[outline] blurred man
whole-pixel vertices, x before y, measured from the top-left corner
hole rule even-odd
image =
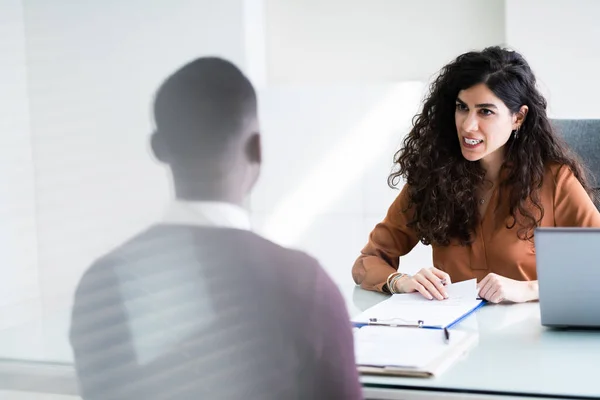
[[[258,178],[261,162],[261,149],[255,89],[239,69],[227,61],[217,58],[200,58],[179,69],[162,84],[155,98],[154,113],[157,128],[152,137],[152,147],[157,158],[169,165],[177,198],[163,220],[99,260],[84,274],[76,293],[70,334],[82,396],[87,399],[354,399],[362,397],[354,361],[353,340],[347,312],[339,291],[315,259],[303,253],[283,248],[251,232],[249,216],[242,206]]]

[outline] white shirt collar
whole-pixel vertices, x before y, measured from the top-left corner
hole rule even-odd
[[[245,230],[251,230],[251,225],[249,213],[240,206],[225,202],[207,201],[188,201],[176,200],[168,208],[163,221],[168,224],[203,226],[211,227],[230,228]]]

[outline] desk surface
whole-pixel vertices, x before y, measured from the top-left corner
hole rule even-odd
[[[600,372],[600,331],[554,331],[541,326],[538,302],[526,304],[498,305],[488,304],[460,323],[455,329],[473,330],[479,332],[479,343],[465,358],[454,365],[438,378],[426,379],[368,376],[360,377],[364,387],[415,389],[430,389],[445,391],[456,391],[482,394],[529,395],[542,395],[560,397],[585,397],[600,398],[600,385],[597,380]],[[369,292],[356,288],[353,294],[353,315],[385,299],[385,295]]]
[[[402,390],[432,390],[444,392],[463,392],[504,395],[542,395],[560,397],[600,397],[600,385],[596,380],[600,371],[600,331],[576,332],[552,331],[540,326],[539,307],[537,303],[512,305],[487,305],[454,328],[479,331],[479,344],[463,359],[437,378],[429,379],[365,376],[360,379],[366,388],[378,388]],[[69,312],[64,312],[34,323],[0,331],[0,358],[27,361],[66,364],[72,364],[73,357],[68,341]],[[344,292],[351,316],[387,298],[381,294],[348,287]]]

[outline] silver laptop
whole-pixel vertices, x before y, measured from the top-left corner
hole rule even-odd
[[[600,229],[592,228],[538,228],[535,232],[535,243],[541,314],[541,323],[545,326],[561,328],[600,328]]]

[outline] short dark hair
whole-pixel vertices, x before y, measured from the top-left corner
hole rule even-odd
[[[257,111],[256,93],[250,81],[233,63],[218,57],[201,57],[190,62],[179,69],[166,79],[157,92],[154,103],[154,116],[158,134],[172,162],[185,162],[201,158],[205,159],[223,156],[229,142],[239,136],[248,120],[256,117]]]

